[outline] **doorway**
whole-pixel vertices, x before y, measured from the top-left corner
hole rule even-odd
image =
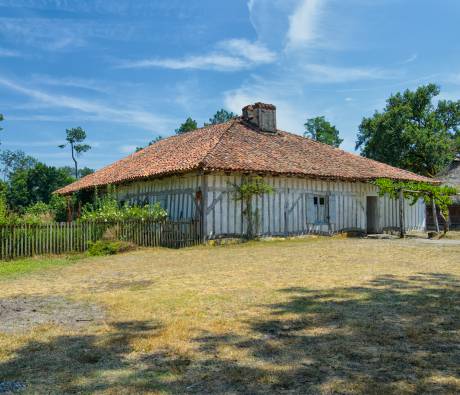
[[[376,196],[367,196],[366,203],[366,213],[367,223],[366,230],[368,234],[377,233],[378,231],[378,197]]]

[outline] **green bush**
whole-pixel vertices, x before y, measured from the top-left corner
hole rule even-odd
[[[137,247],[133,244],[128,242],[123,241],[103,240],[99,240],[95,242],[90,242],[89,245],[88,253],[90,256],[94,256],[113,255],[119,253],[130,251],[135,249]]]
[[[142,206],[133,206],[125,205],[120,207],[116,199],[109,194],[99,199],[93,204],[86,204],[83,208],[81,219],[83,221],[95,221],[112,222],[137,219],[140,220],[146,220],[161,221],[167,218],[167,212],[163,209],[159,203],[149,204]]]

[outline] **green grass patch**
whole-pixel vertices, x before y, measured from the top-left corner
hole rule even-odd
[[[69,265],[82,257],[81,255],[76,255],[72,256],[67,256],[56,258],[49,257],[31,258],[9,261],[0,261],[0,280],[15,278],[23,275],[53,267]]]

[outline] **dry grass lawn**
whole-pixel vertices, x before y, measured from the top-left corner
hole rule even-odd
[[[303,240],[264,242],[222,247],[199,247],[181,250],[149,249],[112,257],[82,259],[71,264],[54,266],[0,281],[0,381],[19,381],[27,384],[22,393],[56,394],[73,393],[122,394],[189,393],[272,393],[381,394],[460,393],[460,245],[422,244],[413,241],[317,238]]]

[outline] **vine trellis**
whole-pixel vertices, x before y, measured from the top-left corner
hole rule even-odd
[[[448,232],[448,222],[449,212],[448,208],[452,203],[451,196],[455,195],[459,192],[454,187],[443,185],[437,185],[424,182],[398,181],[383,178],[374,181],[374,184],[379,187],[379,196],[387,195],[395,199],[399,198],[400,234],[401,238],[405,236],[404,199],[410,199],[409,204],[414,205],[421,197],[427,205],[431,205],[437,233],[440,233],[436,207],[439,208],[440,215],[444,223],[444,233]]]

